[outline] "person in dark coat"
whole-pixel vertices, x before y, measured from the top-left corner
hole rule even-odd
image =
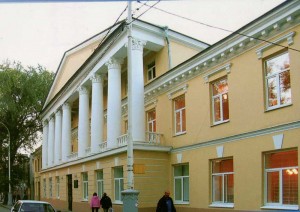
[[[165,192],[164,196],[160,199],[157,205],[156,212],[176,212],[176,211],[172,198],[170,197],[170,193],[169,191],[165,191]]]
[[[108,212],[108,209],[112,207],[112,202],[110,198],[108,197],[106,193],[103,193],[103,195],[100,201],[100,203],[104,211],[104,212]]]

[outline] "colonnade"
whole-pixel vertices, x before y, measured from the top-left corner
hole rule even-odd
[[[86,85],[82,84],[77,90],[79,97],[78,142],[78,158],[85,157],[87,148],[90,148],[92,154],[99,152],[99,146],[103,141],[104,120],[103,93],[103,87],[104,75],[95,73],[90,79],[92,83],[91,112],[89,102],[90,90]],[[69,161],[68,157],[71,153],[71,135],[72,127],[71,118],[72,102],[67,101],[62,105],[57,106],[56,112],[51,114],[43,120],[43,136],[42,159],[43,169]],[[132,131],[133,141],[145,141],[144,93],[143,60],[143,47],[145,43],[133,38],[132,53],[135,57],[132,61],[132,72],[131,76],[135,77],[128,86],[132,93],[131,108],[132,113],[129,117],[129,121],[132,127]],[[117,139],[121,134],[121,122],[122,118],[121,101],[121,66],[123,61],[112,57],[104,64],[107,66],[108,78],[107,117],[107,148],[110,149],[117,147]],[[91,124],[89,118],[91,116]]]

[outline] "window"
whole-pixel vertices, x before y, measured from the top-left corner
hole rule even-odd
[[[52,198],[52,178],[49,178],[49,197]]]
[[[277,152],[269,153],[265,154],[265,202],[267,206],[292,206],[290,205],[298,206],[298,154],[297,150],[290,150],[288,151]]]
[[[60,180],[58,175],[56,178],[56,196],[59,200],[60,196]]]
[[[88,173],[84,172],[86,173],[82,173],[82,177],[83,193],[83,200],[88,200]]]
[[[147,112],[147,123],[148,123],[147,125],[148,129],[146,129],[150,132],[156,132],[156,113],[155,109],[152,110]]]
[[[265,74],[266,92],[267,100],[266,98],[267,109],[272,109],[291,104],[291,95],[290,72],[290,67],[289,54],[286,52],[276,56],[269,59],[265,61]]]
[[[189,202],[189,165],[182,165],[178,166],[175,166],[174,169],[174,173],[175,199],[176,202]]]
[[[148,80],[149,81],[155,78],[156,77],[155,62],[154,60],[153,62],[152,62],[147,66]]]
[[[179,135],[185,133],[186,131],[186,119],[185,102],[185,96],[183,95],[178,97],[173,100],[174,104],[174,111],[175,129],[175,135]]]
[[[104,185],[103,174],[103,170],[98,171],[96,173],[96,175],[97,179],[96,177],[97,190],[98,196],[100,196],[101,197],[104,192]]]
[[[115,196],[115,200],[117,201],[121,201],[121,191],[125,190],[124,189],[124,186],[123,169],[122,167],[117,167],[115,168],[114,169],[114,182]]]
[[[43,190],[44,198],[48,197],[47,196],[47,190],[46,187],[47,189],[46,184],[46,179],[43,179]]]
[[[212,164],[212,206],[217,205],[221,205],[225,207],[233,207],[234,199],[234,180],[233,163],[233,159],[223,159],[221,160],[213,160],[211,164]]]
[[[228,87],[227,78],[223,78],[221,79],[216,81],[212,83],[212,102],[213,120],[213,124],[218,124],[226,121],[229,120],[229,104]]]

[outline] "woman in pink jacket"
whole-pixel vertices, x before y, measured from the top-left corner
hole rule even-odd
[[[92,208],[92,212],[98,212],[98,211],[100,207],[100,201],[99,196],[98,198],[96,191],[93,195],[92,199],[91,197],[90,207]]]

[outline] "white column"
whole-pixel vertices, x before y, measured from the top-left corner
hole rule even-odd
[[[132,42],[131,49],[132,47],[131,56],[131,69],[128,75],[129,75],[128,79],[129,83],[128,84],[130,97],[129,95],[128,100],[128,110],[129,118],[128,122],[131,127],[131,136],[133,142],[138,141],[145,142],[145,120],[144,97],[144,86],[143,63],[143,47],[146,43],[146,42],[133,38],[132,37]]]
[[[85,152],[88,146],[89,140],[89,134],[90,136],[89,129],[89,92],[87,88],[83,86],[80,86],[79,90],[78,88],[79,94],[79,116],[78,135],[78,157],[83,157],[86,155]]]
[[[47,168],[48,160],[48,123],[49,122],[45,121],[43,123],[43,136],[42,153],[42,169],[46,169]]]
[[[95,153],[99,152],[99,144],[103,142],[103,126],[104,120],[103,115],[103,76],[95,74],[91,79],[92,81],[92,97],[91,128],[91,153]]]
[[[107,115],[107,147],[109,148],[113,148],[117,146],[117,139],[121,134],[121,61],[113,58],[111,58],[106,64],[108,68],[108,92]]]
[[[49,122],[48,139],[48,167],[51,167],[53,165],[54,155],[54,125],[55,125],[54,120],[54,116],[51,116]]]
[[[68,159],[68,157],[71,153],[71,107],[70,103],[67,102],[63,104],[63,111],[62,130],[62,162],[66,162]]]
[[[61,150],[62,142],[61,144],[62,138],[62,122],[61,111],[60,109],[56,112],[55,117],[55,146],[54,144],[55,148],[54,161],[55,164],[59,164],[61,161]]]

